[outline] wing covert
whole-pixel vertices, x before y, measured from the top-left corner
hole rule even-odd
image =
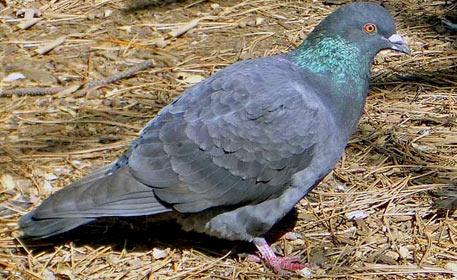
[[[293,174],[305,168],[313,157],[313,145],[319,141],[317,131],[325,127],[325,111],[311,89],[298,85],[297,79],[301,79],[299,71],[290,63],[270,58],[239,63],[220,71],[197,85],[185,91],[179,99],[162,110],[157,117],[148,124],[130,151],[128,163],[135,177],[153,188],[155,194],[162,200],[181,212],[197,212],[210,207],[258,202],[280,193],[290,181]]]

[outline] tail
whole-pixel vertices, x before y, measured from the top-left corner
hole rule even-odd
[[[19,221],[19,227],[23,231],[25,236],[36,238],[44,238],[68,231],[82,225],[93,221],[101,217],[126,216],[138,216],[155,214],[168,212],[171,210],[159,202],[153,192],[152,188],[136,180],[130,173],[128,166],[117,169],[112,173],[107,173],[108,167],[90,175],[60,190],[49,197],[33,211],[21,217]]]

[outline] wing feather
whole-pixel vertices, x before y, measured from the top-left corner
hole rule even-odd
[[[283,60],[269,58],[242,62],[220,71],[214,75],[186,91],[178,100],[160,112],[159,116],[144,129],[140,139],[129,155],[129,165],[134,175],[142,182],[152,187],[154,192],[161,200],[172,205],[178,212],[196,212],[212,207],[254,203],[284,192],[294,173],[306,168],[313,157],[313,147],[319,141],[317,132],[325,128],[326,112],[311,87],[295,85],[302,77],[300,71],[291,63],[287,63]]]

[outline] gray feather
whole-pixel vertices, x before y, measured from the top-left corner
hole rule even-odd
[[[82,179],[59,191],[45,201],[35,210],[25,215],[20,219],[19,224],[26,235],[34,237],[45,237],[67,231],[81,225],[94,221],[96,218],[110,216],[129,216],[148,215],[169,212],[170,210],[159,203],[156,197],[150,188],[139,182],[130,174],[128,168],[121,168],[112,173],[107,172],[114,167],[107,167],[89,176]]]

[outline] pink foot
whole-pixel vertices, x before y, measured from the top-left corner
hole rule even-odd
[[[299,263],[294,263],[300,259],[299,255],[294,257],[278,257],[267,259],[265,260],[268,265],[277,273],[279,273],[284,270],[288,270],[292,271],[299,270],[303,269],[305,267],[304,265]]]
[[[292,271],[304,269],[306,265],[296,263],[300,258],[299,256],[287,257],[277,257],[263,237],[254,239],[254,243],[260,252],[262,257],[261,258],[251,255],[248,256],[248,260],[256,262],[260,262],[263,261],[269,266],[277,273],[281,273],[284,270],[288,270]]]

